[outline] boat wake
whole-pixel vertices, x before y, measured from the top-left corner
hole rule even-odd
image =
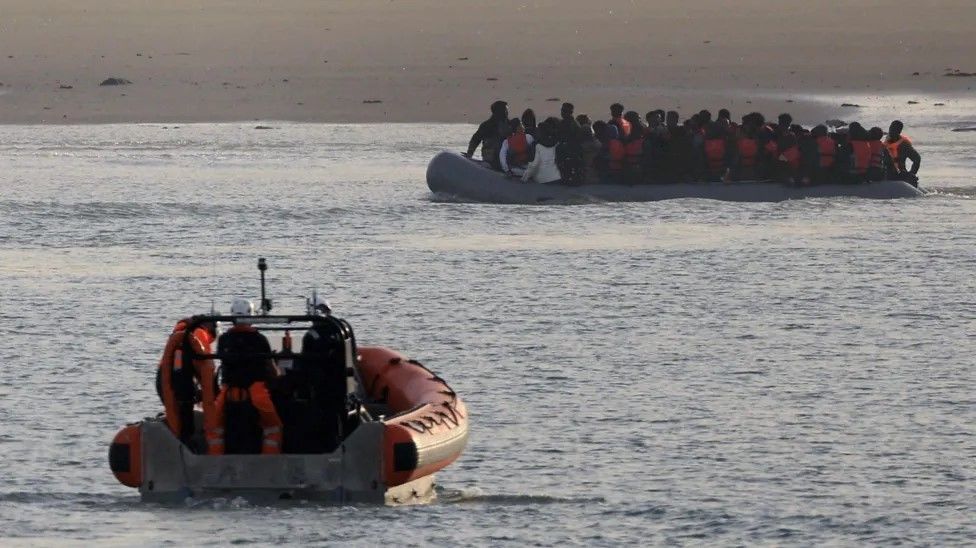
[[[449,489],[450,488],[437,487],[438,502],[442,504],[457,504],[472,503],[504,506],[525,505],[570,504],[603,503],[607,501],[602,497],[563,497],[548,495],[522,494],[488,494],[479,488]]]

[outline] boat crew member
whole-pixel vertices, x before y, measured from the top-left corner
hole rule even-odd
[[[196,327],[188,337],[186,331],[191,319],[182,319],[176,325],[168,340],[157,370],[156,381],[157,392],[164,406],[166,424],[182,443],[191,446],[195,431],[193,406],[199,401],[203,410],[204,432],[212,435],[216,427],[215,396],[216,398],[215,369],[212,360],[205,358],[185,359],[188,350],[193,354],[201,356],[211,354],[211,346],[215,336],[215,325],[211,322]]]
[[[512,133],[502,143],[499,155],[499,161],[502,172],[512,176],[524,174],[525,169],[530,160],[532,146],[535,142],[534,138],[526,133],[519,118],[513,118],[510,122]]]
[[[891,178],[904,180],[916,186],[918,182],[917,174],[920,168],[921,160],[920,154],[916,151],[911,140],[902,133],[904,127],[901,121],[895,120],[890,125],[887,137],[884,142],[890,159]],[[912,168],[907,170],[906,160],[912,160]]]
[[[282,421],[277,413],[267,386],[268,382],[278,375],[271,358],[271,347],[266,338],[253,325],[239,321],[218,339],[218,356],[221,356],[222,384],[216,403],[217,427],[213,435],[207,438],[209,455],[235,454],[277,454],[281,452],[282,440]],[[235,299],[231,308],[231,314],[237,316],[250,316],[254,314],[254,304],[245,299]]]
[[[470,159],[480,144],[482,149],[482,157],[484,161],[490,164],[493,169],[500,170],[498,155],[502,142],[510,133],[507,102],[503,101],[495,101],[491,106],[491,117],[480,124],[478,128],[469,141],[468,150],[464,155]]]

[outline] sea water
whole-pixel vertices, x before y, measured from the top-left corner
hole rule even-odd
[[[971,544],[976,542],[976,374],[973,369],[976,304],[976,134],[949,131],[976,121],[957,105],[952,116],[930,106],[902,116],[922,155],[924,198],[887,201],[838,199],[756,204],[690,200],[634,204],[499,206],[434,199],[424,184],[425,163],[439,150],[464,147],[471,125],[311,125],[287,123],[171,125],[3,126],[0,137],[0,538],[0,542],[108,544],[345,543],[368,545],[856,544]],[[107,465],[107,446],[120,426],[160,412],[152,377],[173,322],[184,315],[226,309],[234,296],[258,297],[257,257],[269,261],[268,286],[277,311],[298,311],[314,287],[352,324],[361,343],[387,345],[418,359],[449,381],[470,408],[470,442],[460,461],[438,474],[439,502],[422,507],[331,506],[296,502],[264,507],[239,499],[190,499],[173,507],[142,503],[136,491],[117,484]],[[890,105],[862,110],[861,119],[888,122]]]

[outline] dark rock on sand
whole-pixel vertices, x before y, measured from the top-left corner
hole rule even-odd
[[[852,103],[844,103],[840,106],[842,107],[859,108],[861,107],[861,105]]]
[[[274,129],[273,127],[269,126],[258,125],[254,127],[254,129],[259,130],[269,130]]]
[[[68,90],[73,89],[73,86],[71,85],[60,84],[59,87],[59,89]]]
[[[382,103],[382,100],[376,99],[364,99],[366,100],[362,100],[363,104],[378,104]]]
[[[102,86],[115,86],[132,84],[132,82],[124,78],[111,77],[102,81],[99,85]]]
[[[913,105],[919,104],[919,102],[918,101],[910,100],[906,102],[908,103],[906,104]]]
[[[976,132],[976,127],[968,127],[964,128],[956,128],[951,131],[955,132]]]
[[[547,102],[556,102],[560,101],[560,98],[558,97],[551,97],[546,99]]]

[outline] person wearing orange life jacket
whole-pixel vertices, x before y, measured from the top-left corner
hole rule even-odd
[[[890,178],[904,180],[917,187],[918,181],[917,175],[921,164],[921,157],[914,147],[911,139],[902,134],[904,126],[901,121],[895,120],[890,125],[888,134],[884,141],[890,160]],[[909,171],[906,164],[907,159],[912,161],[912,166]]]
[[[779,154],[777,158],[777,170],[780,180],[791,183],[797,182],[801,174],[802,160],[802,156],[797,138],[792,132],[787,132],[778,140],[777,147]]]
[[[850,173],[850,181],[854,183],[860,183],[867,181],[867,175],[871,162],[871,150],[868,140],[868,133],[859,122],[852,122],[849,127],[849,141],[852,154],[852,159]]]
[[[595,135],[601,146],[600,151],[594,159],[594,167],[599,175],[601,182],[607,184],[617,184],[621,183],[622,176],[626,154],[623,142],[619,139],[617,126],[601,121],[597,121],[593,125]]]
[[[202,405],[204,435],[212,434],[216,426],[215,395],[215,370],[212,360],[205,358],[189,359],[189,355],[201,356],[210,354],[215,332],[215,325],[210,323],[199,326],[188,337],[186,330],[190,323],[189,318],[178,321],[168,339],[158,367],[156,377],[156,389],[165,409],[164,420],[171,431],[183,443],[197,452],[201,447],[192,447],[195,433],[194,406],[198,402]]]
[[[736,175],[736,180],[752,180],[756,178],[756,169],[759,157],[759,143],[752,131],[746,131],[737,139],[736,148],[736,156],[738,160],[737,164]]]
[[[872,127],[868,132],[868,142],[871,153],[871,157],[867,173],[867,181],[880,181],[885,179],[885,161],[886,149],[882,140],[884,136],[884,131],[879,127]]]
[[[706,134],[703,143],[706,176],[709,181],[720,181],[727,182],[730,178],[730,173],[734,163],[734,148],[729,144],[728,133],[728,120],[712,122],[706,129]]]
[[[277,374],[273,363],[269,357],[272,349],[266,338],[247,322],[238,322],[218,339],[217,355],[221,357],[222,385],[216,402],[217,426],[213,435],[207,438],[209,455],[235,454],[280,454],[283,441],[283,425],[273,403],[267,384]],[[236,316],[253,316],[254,304],[244,299],[235,299],[230,312]]]
[[[810,135],[816,147],[816,160],[812,170],[812,177],[813,181],[821,183],[829,182],[832,179],[837,159],[837,144],[835,140],[828,135],[828,128],[821,124],[812,129]]]
[[[531,158],[531,148],[535,141],[533,137],[525,132],[522,122],[517,118],[513,118],[510,122],[512,128],[512,132],[502,143],[499,157],[499,161],[502,171],[511,176],[522,175]]]
[[[630,124],[631,130],[630,136],[623,141],[624,151],[624,178],[628,184],[640,184],[642,182],[642,170],[644,145],[646,130],[642,122],[638,113],[634,111],[628,111],[624,116],[624,120]]]
[[[607,123],[616,126],[618,133],[618,137],[622,140],[628,139],[632,130],[630,122],[623,118],[624,108],[622,104],[614,103],[610,108],[611,118]]]

